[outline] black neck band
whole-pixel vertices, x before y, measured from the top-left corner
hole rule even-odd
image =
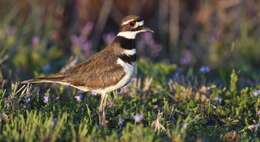
[[[135,39],[130,39],[120,36],[116,36],[116,39],[115,37],[114,42],[119,43],[121,46],[121,48],[128,49],[134,49],[135,47]]]
[[[123,60],[125,62],[129,64],[133,64],[131,63],[136,62],[136,57],[137,59],[136,54],[132,55],[129,55],[123,54],[118,57]]]

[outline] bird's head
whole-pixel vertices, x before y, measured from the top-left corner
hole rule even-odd
[[[129,39],[133,39],[135,38],[137,34],[145,32],[149,32],[154,33],[152,32],[154,31],[149,28],[144,26],[144,22],[140,17],[133,15],[129,15],[131,16],[128,16],[122,19],[120,26],[120,33],[119,31],[118,36],[121,36]]]

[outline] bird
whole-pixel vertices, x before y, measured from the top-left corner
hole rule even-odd
[[[87,92],[93,92],[101,95],[101,98],[99,108],[99,124],[105,126],[107,122],[106,120],[105,110],[107,99],[108,94],[113,91],[121,88],[127,85],[131,80],[134,75],[136,68],[136,60],[137,60],[135,43],[137,35],[141,33],[148,32],[153,33],[154,31],[149,28],[144,26],[144,20],[138,16],[134,15],[130,15],[125,17],[121,20],[120,25],[119,31],[111,43],[107,45],[104,49],[91,56],[85,61],[79,64],[72,67],[64,72],[51,75],[23,81],[20,83],[24,84],[47,83],[51,83],[74,87],[82,91]]]

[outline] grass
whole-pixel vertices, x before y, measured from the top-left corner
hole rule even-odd
[[[260,86],[248,87],[240,87],[240,78],[235,70],[230,72],[229,85],[221,87],[213,83],[201,85],[192,85],[180,83],[173,79],[169,80],[160,76],[169,76],[176,69],[175,65],[160,64],[154,65],[142,59],[139,63],[139,72],[146,75],[140,76],[129,86],[128,91],[115,92],[110,94],[107,109],[107,118],[109,121],[107,129],[98,125],[98,107],[100,96],[80,92],[74,89],[60,86],[41,85],[27,86],[19,90],[21,84],[12,82],[10,89],[4,88],[0,90],[0,141],[107,141],[193,141],[197,140],[204,141],[259,141],[260,94],[256,92]],[[48,96],[48,102],[43,101],[45,96]],[[79,95],[81,96],[80,101],[74,98]],[[205,73],[202,77],[208,77]]]

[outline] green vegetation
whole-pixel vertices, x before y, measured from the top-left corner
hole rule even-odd
[[[0,89],[0,141],[59,141],[63,140],[76,141],[192,141],[196,140],[209,141],[225,141],[250,140],[259,141],[259,137],[260,95],[260,86],[247,87],[243,85],[243,81],[239,75],[235,70],[229,72],[226,82],[230,82],[226,85],[217,85],[212,78],[213,82],[199,81],[210,77],[210,73],[195,73],[191,75],[196,77],[188,79],[189,70],[182,80],[191,80],[189,81],[178,81],[177,77],[169,77],[172,73],[176,72],[176,65],[164,64],[154,64],[144,60],[140,60],[138,69],[139,75],[128,88],[116,93],[116,92],[110,94],[107,110],[108,128],[103,128],[98,125],[98,107],[100,96],[80,92],[75,89],[54,85],[53,86],[47,85],[22,86],[17,82],[10,81],[11,88],[7,87]]]
[[[194,26],[194,22],[185,21],[185,19],[200,17],[180,15],[181,23],[192,23],[181,27],[192,26],[179,30],[181,36],[180,47],[169,46],[166,35],[162,29],[172,26],[163,22],[168,26],[155,28],[162,36],[155,40],[151,35],[141,36],[137,43],[139,56],[137,76],[128,87],[112,93],[109,96],[106,112],[108,123],[108,127],[101,127],[98,123],[98,109],[100,96],[89,92],[85,93],[73,88],[58,85],[42,84],[24,86],[19,83],[23,80],[57,72],[72,65],[77,61],[69,57],[78,57],[81,61],[103,47],[90,46],[96,44],[91,34],[94,23],[86,23],[82,24],[79,20],[74,23],[62,23],[67,19],[57,18],[64,9],[66,0],[54,1],[42,1],[38,0],[24,1],[5,0],[0,2],[0,141],[23,141],[27,142],[36,141],[87,141],[91,142],[100,141],[122,142],[131,141],[135,142],[164,141],[180,142],[185,141],[203,141],[207,142],[216,141],[260,141],[260,85],[259,62],[260,58],[258,18],[239,18],[240,24],[236,19],[231,22],[221,22],[228,24],[228,28],[218,29],[223,27],[220,20],[229,20],[229,16],[220,19],[213,19],[218,16],[212,7],[205,7],[205,13],[211,9],[214,16],[206,13],[199,15],[213,17],[206,24],[206,30],[199,28],[204,25]],[[66,38],[61,34],[58,39],[59,32],[64,32],[63,25],[68,26]],[[108,40],[113,38],[114,33],[105,33]],[[227,11],[243,9],[231,7]],[[251,6],[258,5],[249,0],[244,2],[252,2]],[[206,1],[206,6],[210,3],[215,6],[211,1]],[[103,39],[101,45],[108,43]],[[155,18],[154,25],[159,22]],[[65,49],[65,45],[69,48],[69,52]],[[250,6],[248,3],[240,5]],[[74,14],[67,14],[68,18]],[[250,11],[246,14],[250,16]],[[238,13],[242,11],[234,11]],[[112,21],[108,25],[116,21]],[[231,30],[234,26],[235,30]]]

